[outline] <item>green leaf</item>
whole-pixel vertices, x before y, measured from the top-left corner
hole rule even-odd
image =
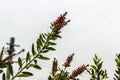
[[[46,53],[50,50],[47,49],[45,50],[44,50],[40,53]]]
[[[97,67],[95,65],[91,65],[91,67],[95,70],[97,70]]]
[[[36,64],[37,65],[32,66],[37,69],[41,69],[41,67],[40,66]]]
[[[28,51],[26,58],[26,63],[31,60],[31,57],[29,52]]]
[[[94,58],[97,59],[98,59],[98,56],[95,54]]]
[[[13,68],[11,64],[9,64],[8,68],[11,75],[13,76]]]
[[[4,70],[0,70],[0,73],[4,72],[2,71]]]
[[[38,53],[41,48],[40,42],[38,38],[36,42],[37,48]]]
[[[48,80],[53,80],[51,76],[49,74]]]
[[[50,40],[56,40],[58,38],[54,37],[51,37]]]
[[[36,55],[36,52],[34,48],[34,44],[32,44],[32,52],[33,56]]]
[[[20,77],[26,77],[33,76],[33,74],[29,72],[21,72],[23,73],[17,76]]]
[[[42,33],[42,37],[46,40],[46,37],[45,33]]]
[[[1,52],[0,53],[0,61],[2,59],[4,50],[4,47],[3,47]]]
[[[102,63],[104,62],[100,62],[98,66],[98,69],[101,69],[102,67]]]
[[[34,60],[34,63],[37,64],[37,60]]]
[[[3,73],[2,78],[2,80],[5,80],[5,73]]]
[[[46,49],[53,51],[54,51],[57,50],[52,47],[47,47]]]
[[[43,46],[42,40],[40,39],[38,39],[41,47],[42,46]]]
[[[45,57],[42,55],[41,55],[37,58],[44,60],[50,60],[50,58],[46,57]]]
[[[42,42],[42,43],[46,43],[45,42],[44,38],[42,34],[40,34],[40,37],[39,37]]]
[[[56,43],[52,42],[47,43],[50,45],[56,45]]]
[[[98,63],[96,59],[94,58],[93,57],[94,64],[97,64]]]
[[[19,56],[18,60],[19,70],[22,66],[22,61],[20,57]]]
[[[94,69],[91,69],[91,74],[94,75]]]
[[[31,67],[38,69],[42,69],[41,68],[39,65],[35,64],[31,64],[26,68],[29,69]]]
[[[1,64],[0,63],[0,68],[7,68],[7,65]]]

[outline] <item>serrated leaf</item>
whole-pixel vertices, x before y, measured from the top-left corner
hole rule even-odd
[[[18,60],[19,70],[22,66],[22,61],[20,57],[19,56]]]
[[[33,56],[36,55],[36,50],[35,52],[34,44],[32,44],[32,52]]]
[[[46,49],[53,51],[57,50],[56,49],[52,47],[47,47]]]
[[[2,78],[2,80],[5,80],[5,73],[3,73]]]
[[[49,60],[51,59],[42,55],[41,55],[37,58],[44,60]]]
[[[33,74],[29,72],[21,72],[23,73],[17,76],[20,77],[26,77],[33,76]]]
[[[13,68],[11,64],[8,66],[8,67],[10,74],[13,75]]]
[[[31,57],[29,52],[28,51],[26,58],[26,64],[30,59],[31,61]]]

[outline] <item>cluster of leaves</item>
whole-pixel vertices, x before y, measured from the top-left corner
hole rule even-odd
[[[27,60],[23,61],[20,56],[18,59],[18,68],[19,66],[17,73],[14,74],[13,67],[11,64],[13,63],[9,62],[8,63],[8,59],[14,56],[15,54],[9,56],[2,60],[3,51],[4,49],[2,51],[0,57],[0,70],[1,68],[0,72],[2,73],[3,72],[3,76],[2,79],[5,80],[6,80],[6,75],[3,71],[2,70],[3,66],[5,67],[3,68],[8,67],[8,69],[10,73],[11,77],[12,76],[10,80],[14,80],[17,77],[28,77],[34,75],[30,72],[24,71],[32,67],[37,69],[41,69],[41,67],[37,64],[38,60],[49,60],[49,58],[44,56],[44,53],[46,53],[50,51],[55,51],[55,48],[52,46],[56,45],[55,40],[59,38],[61,38],[60,33],[61,33],[61,29],[66,25],[67,25],[67,23],[71,20],[67,20],[66,22],[66,16],[67,12],[63,13],[65,14],[59,16],[56,20],[52,22],[50,27],[51,31],[52,32],[46,33],[41,33],[37,40],[36,41],[36,45],[32,44],[31,52],[28,52],[26,55],[26,59]]]
[[[72,73],[68,72],[67,68],[71,66],[70,64],[73,58],[74,54],[72,54],[68,56],[64,64],[63,65],[64,68],[62,70],[59,66],[58,68],[58,62],[56,58],[55,57],[53,62],[51,75],[49,75],[48,80],[78,80],[80,79],[76,77],[81,74],[87,69],[88,65],[83,65],[79,67],[75,70],[72,71]]]
[[[8,60],[16,54],[9,55],[4,58],[3,59],[4,54],[3,56],[4,51],[4,47],[3,47],[0,53],[0,73],[2,73],[4,68],[6,68],[8,67],[6,66],[10,66],[8,68],[12,68],[11,67],[11,64],[15,63],[11,61]]]
[[[102,62],[100,57],[99,59],[98,57],[95,53],[94,59],[93,57],[94,65],[91,65],[89,71],[88,69],[88,73],[89,73],[91,77],[90,80],[100,80],[107,79],[108,78],[107,73],[107,71],[102,69],[103,60]]]
[[[113,75],[116,76],[112,79],[116,80],[120,80],[120,54],[117,54],[116,56],[115,63],[116,61],[117,70],[115,70],[116,74]]]

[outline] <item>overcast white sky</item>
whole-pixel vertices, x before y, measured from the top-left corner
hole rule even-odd
[[[57,57],[61,65],[65,60],[65,59],[69,54],[74,53],[75,53],[73,64],[72,68],[69,70],[77,68],[79,65],[92,63],[92,57],[93,57],[95,53],[104,60],[104,68],[108,69],[109,76],[110,78],[108,80],[112,79],[114,71],[115,65],[114,61],[115,55],[115,54],[120,52],[120,36],[119,38],[120,30],[120,0],[0,0],[0,38],[1,36],[0,43],[1,43],[0,48],[4,46],[6,46],[6,42],[9,42],[10,37],[15,37],[16,39],[16,44],[18,44],[22,46],[18,49],[25,48],[27,52],[27,50],[30,50],[31,44],[34,42],[41,32],[48,32],[50,23],[51,22],[58,16],[66,11],[68,12],[68,16],[67,14],[68,19],[71,19],[71,21],[62,31],[62,39],[57,40],[58,45],[56,47],[57,51],[53,52],[51,52],[46,56],[50,56],[53,61],[53,57]],[[48,62],[41,61],[40,65],[44,67],[42,71],[33,71],[37,74],[34,77],[30,78],[26,78],[24,79],[35,80],[46,80],[46,74],[48,75],[52,66],[51,65],[52,61]],[[89,80],[89,78],[86,73],[85,73],[80,76],[82,80]]]

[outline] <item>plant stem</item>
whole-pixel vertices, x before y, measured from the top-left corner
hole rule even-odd
[[[36,56],[34,56],[32,60],[31,60],[23,67],[13,76],[11,80],[14,80],[23,70],[35,60],[40,54],[44,49],[50,38],[52,33],[53,33],[53,29],[50,34],[47,38],[45,43],[41,50],[40,50]]]
[[[12,76],[11,80],[14,80],[23,70],[35,60],[45,48],[51,37],[55,37],[51,35],[55,32],[53,31],[58,27],[54,27],[48,36],[45,43],[44,42],[44,46],[40,49],[42,50],[38,51],[38,54],[35,56],[23,67],[13,76]]]
[[[11,80],[13,80],[25,69],[29,64],[30,66],[30,63],[36,59],[39,55],[41,52],[40,52],[34,57],[33,58],[33,59],[29,61],[26,65],[17,72],[17,74],[13,76]],[[42,51],[42,50],[41,49],[41,51]]]
[[[55,38],[56,40],[56,38],[61,36],[57,35],[61,32],[60,31],[62,28],[64,26],[68,23],[67,22],[71,21],[69,20],[65,22],[65,18],[66,12],[65,15],[64,13],[62,17],[60,15],[60,18],[56,19],[58,20],[54,22],[56,23],[53,23],[53,27],[55,27],[51,29],[53,30],[49,33],[48,34],[46,41],[45,41],[43,46],[42,47],[38,52],[39,53],[34,56],[33,57],[27,64],[26,62],[26,65],[19,70],[14,76],[13,75],[11,80],[14,80],[25,68],[29,65],[39,56],[40,56],[41,52],[46,48],[46,46],[51,39],[51,38]],[[61,17],[62,18],[62,23],[58,21],[61,21]],[[58,26],[55,24],[60,24]],[[63,72],[65,71],[66,67],[65,68]],[[63,24],[64,24],[65,25],[63,25]],[[62,75],[62,72],[61,73]]]

